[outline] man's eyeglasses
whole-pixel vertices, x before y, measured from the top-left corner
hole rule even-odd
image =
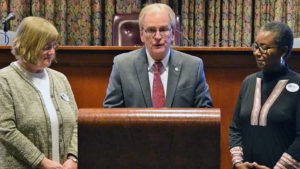
[[[44,48],[41,50],[45,51],[50,50],[53,48],[55,50],[58,48],[59,44],[55,43],[53,44],[46,44]]]
[[[166,27],[162,27],[158,28],[158,29],[154,27],[150,27],[150,28],[143,29],[148,36],[150,36],[154,37],[156,35],[157,31],[159,32],[160,36],[165,37],[169,36],[170,34],[170,32],[172,28]]]
[[[258,45],[257,43],[253,43],[252,46],[252,51],[254,52],[258,50],[262,53],[260,54],[266,54],[267,53],[269,49],[274,48],[278,48],[276,47],[264,45]]]

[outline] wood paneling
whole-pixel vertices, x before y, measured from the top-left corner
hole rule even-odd
[[[218,169],[220,165],[218,162],[220,157],[220,150],[219,146],[220,140],[220,109],[212,108],[207,109],[195,108],[166,108],[162,109],[148,108],[92,108],[88,109],[79,109],[79,116],[78,120],[79,128],[79,169],[97,169],[101,168],[122,169],[149,169],[154,168],[164,169],[168,168],[173,169],[181,169],[185,168],[192,169]]]
[[[250,48],[207,48],[185,47],[178,47],[174,49],[194,55],[203,59],[205,67],[205,73],[210,89],[210,93],[214,102],[214,106],[221,109],[221,138],[220,142],[221,150],[221,161],[220,165],[222,169],[231,169],[230,155],[228,151],[228,128],[230,124],[233,110],[235,106],[242,81],[246,76],[257,71],[256,64]],[[57,63],[52,64],[52,68],[64,73],[68,78],[70,82],[79,108],[98,108],[102,107],[102,103],[104,98],[111,70],[113,58],[115,55],[136,49],[139,47],[112,47],[108,46],[102,47],[91,46],[87,47],[69,46],[59,47],[57,54]],[[6,66],[15,59],[10,53],[10,47],[0,47],[0,67]],[[293,50],[292,56],[288,61],[289,66],[296,72],[300,72],[300,47]]]

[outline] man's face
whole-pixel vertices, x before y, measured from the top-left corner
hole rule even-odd
[[[155,9],[147,13],[143,19],[142,24],[142,30],[140,30],[141,41],[144,42],[145,46],[153,59],[157,61],[159,61],[163,59],[167,53],[170,47],[172,42],[174,39],[174,31],[171,27],[171,19],[168,15],[168,13],[159,9]]]

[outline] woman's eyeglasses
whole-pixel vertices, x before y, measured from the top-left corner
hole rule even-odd
[[[46,44],[44,48],[41,50],[45,51],[50,50],[53,48],[55,50],[58,48],[59,44],[55,43],[53,44]]]
[[[269,49],[274,48],[278,48],[276,47],[264,45],[258,45],[257,43],[253,43],[252,46],[252,51],[255,52],[258,50],[262,53],[260,54],[266,54],[267,53]]]

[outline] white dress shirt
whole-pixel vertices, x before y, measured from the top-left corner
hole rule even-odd
[[[169,65],[170,49],[169,50],[167,54],[162,61],[163,67],[161,70],[161,74],[160,75],[164,90],[165,98],[166,96],[167,89],[168,75]],[[148,72],[150,87],[151,91],[151,95],[152,97],[152,93],[153,83],[154,75],[155,67],[154,69],[153,65],[155,62],[155,61],[150,55],[146,47],[146,51],[148,62]]]

